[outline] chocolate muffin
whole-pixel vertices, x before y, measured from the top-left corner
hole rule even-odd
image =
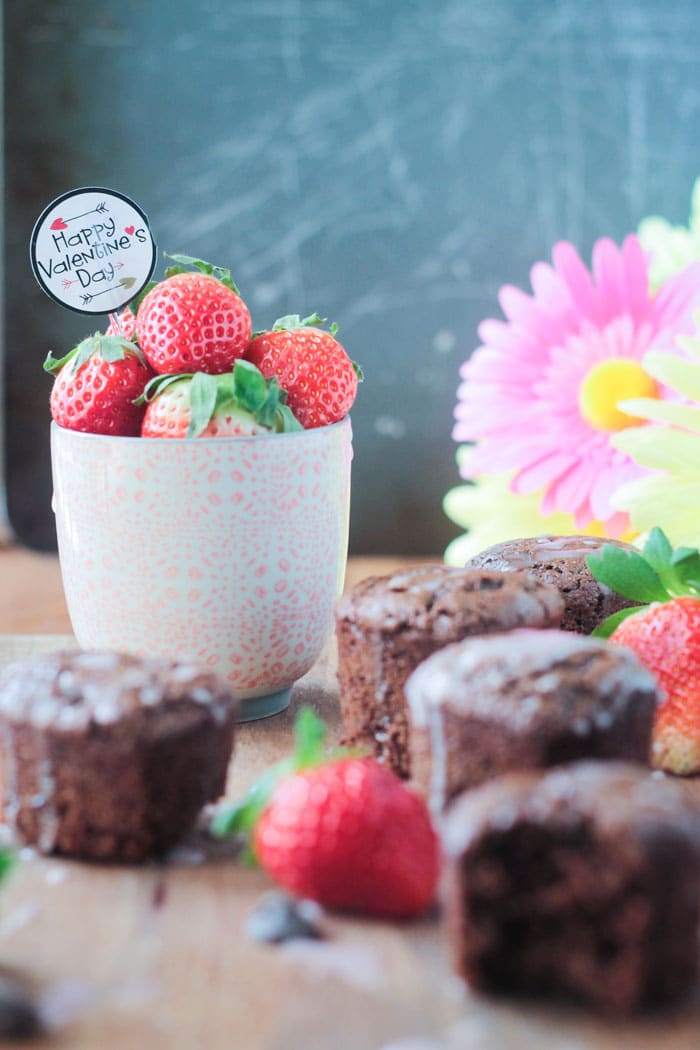
[[[442,829],[447,871],[444,886],[446,928],[457,972],[474,988],[486,992],[571,997],[607,1013],[625,1014],[677,999],[693,988],[697,979],[700,869],[700,813],[678,782],[653,777],[645,768],[625,763],[580,762],[541,774],[531,772],[506,775],[454,801]]]
[[[401,777],[409,776],[408,725],[403,685],[413,669],[433,651],[468,635],[507,631],[517,627],[558,627],[564,606],[556,589],[539,581],[486,570],[450,568],[443,565],[425,565],[386,576],[365,579],[339,601],[336,611],[340,696],[345,732],[350,741],[370,746],[379,760],[387,762]]]
[[[188,661],[143,658],[108,652],[62,651],[7,666],[0,676],[0,739],[4,818],[25,842],[36,845],[42,852],[111,861],[140,861],[172,846],[194,823],[201,806],[223,794],[232,746],[237,705],[224,680]]]
[[[415,784],[429,800],[432,811],[438,814],[455,794],[507,771],[547,767],[586,757],[627,759],[645,764],[648,760],[654,715],[661,696],[654,678],[630,650],[599,640],[551,630],[519,630],[506,635],[466,639],[430,656],[410,677],[404,686],[410,710],[411,771]]]
[[[621,541],[579,535],[569,536],[542,535],[537,537],[507,541],[493,546],[474,556],[466,565],[473,567],[492,569],[505,572],[528,573],[557,588],[564,599],[565,609],[561,624],[563,630],[589,634],[608,616],[619,610],[635,604],[615,593],[593,576],[587,566],[585,557],[599,551],[605,543],[626,549],[635,549]]]

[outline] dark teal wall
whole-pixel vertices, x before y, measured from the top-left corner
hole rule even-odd
[[[700,7],[692,0],[661,5],[654,0],[487,0],[232,0],[145,2],[122,0],[13,1],[6,4],[8,464],[10,511],[19,533],[35,545],[50,546],[47,383],[39,367],[48,349],[60,351],[90,329],[90,319],[70,314],[43,297],[27,269],[27,244],[34,219],[51,197],[80,184],[110,185],[134,197],[148,211],[159,245],[230,265],[260,328],[284,313],[318,310],[339,323],[341,338],[367,374],[353,414],[356,446],[351,544],[355,551],[439,552],[456,531],[441,515],[441,496],[457,479],[450,430],[459,363],[475,346],[477,322],[497,310],[496,289],[504,281],[526,284],[529,268],[560,237],[572,238],[586,254],[601,233],[620,239],[647,211],[685,220],[693,180],[700,171]]]

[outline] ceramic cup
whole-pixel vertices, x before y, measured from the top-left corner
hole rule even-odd
[[[224,675],[242,701],[243,720],[280,712],[289,702],[292,684],[309,670],[322,651],[333,625],[333,607],[342,588],[347,554],[352,436],[350,419],[335,425],[306,431],[241,438],[197,439],[143,439],[84,434],[52,425],[51,444],[55,515],[63,583],[74,632],[80,646],[175,657],[187,654]]]

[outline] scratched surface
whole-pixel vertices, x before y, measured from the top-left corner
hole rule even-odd
[[[450,430],[459,363],[475,348],[477,322],[497,310],[497,288],[504,281],[525,285],[530,267],[560,237],[572,238],[586,254],[603,232],[620,239],[649,211],[685,221],[693,179],[700,171],[700,86],[696,77],[700,8],[694,0],[661,5],[654,0],[555,0],[546,4],[507,0],[478,4],[455,0],[283,0],[140,3],[135,0],[24,1],[5,5],[7,144],[7,344],[9,503],[16,530],[35,546],[53,544],[49,497],[47,381],[39,368],[47,350],[62,351],[95,324],[45,299],[28,271],[27,246],[34,219],[52,197],[76,185],[108,185],[131,195],[147,210],[161,250],[183,251],[231,266],[259,329],[283,313],[320,311],[340,324],[341,339],[367,375],[353,414],[356,446],[351,543],[354,552],[437,553],[456,532],[441,512],[441,497],[457,479]]]

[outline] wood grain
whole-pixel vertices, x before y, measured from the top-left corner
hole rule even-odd
[[[58,1027],[36,1047],[69,1047],[73,1050],[189,1050],[200,1047],[214,1050],[376,1050],[390,1046],[407,1050],[616,1050],[696,1050],[700,1044],[700,1003],[675,1015],[616,1025],[577,1011],[487,1000],[470,995],[450,974],[437,916],[401,925],[328,916],[326,941],[272,949],[249,942],[244,931],[247,914],[270,884],[262,873],[243,867],[227,847],[214,849],[201,835],[194,834],[164,862],[136,868],[92,865],[40,857],[27,849],[0,896],[0,963],[31,981]],[[333,740],[341,733],[332,646],[320,662],[295,688],[291,710],[275,718],[240,726],[226,794],[236,798],[259,772],[289,748],[294,712],[308,702],[327,718]],[[3,580],[10,580],[19,604],[10,616],[15,624],[67,624],[54,558],[23,553],[9,566],[0,555]],[[48,635],[0,637],[0,663],[70,642],[69,638]],[[348,585],[371,572],[390,571],[406,559],[363,559],[349,563]]]

